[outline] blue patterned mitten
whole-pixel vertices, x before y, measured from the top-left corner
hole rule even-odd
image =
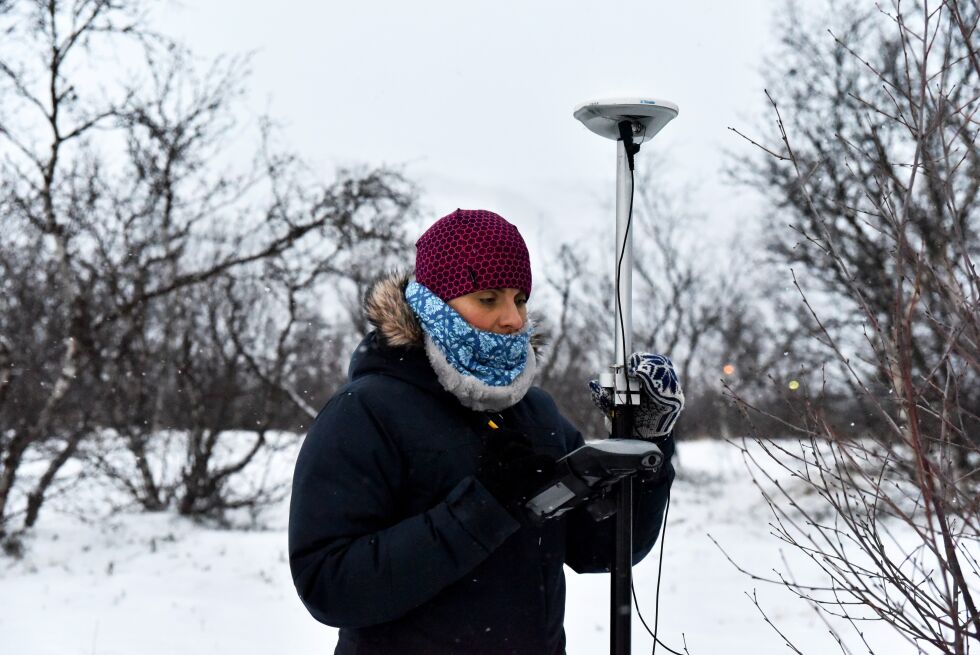
[[[637,378],[641,384],[640,404],[635,413],[635,435],[643,439],[658,439],[670,434],[684,407],[684,397],[682,388],[671,360],[666,356],[643,352],[635,352],[630,357],[627,363],[628,376]],[[592,394],[593,402],[609,420],[614,407],[610,392],[599,385],[598,380],[590,380],[589,384]]]

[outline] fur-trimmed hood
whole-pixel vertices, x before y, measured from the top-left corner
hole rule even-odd
[[[410,272],[392,271],[383,275],[372,284],[365,297],[364,308],[365,318],[376,328],[386,344],[391,347],[410,346],[423,346],[423,332],[421,326],[405,298],[404,291],[411,277]]]
[[[412,272],[400,271],[391,271],[384,274],[373,283],[366,294],[363,309],[365,317],[371,325],[375,327],[383,338],[385,345],[392,347],[412,346],[424,347],[424,334],[417,318],[405,299],[405,289],[412,276]],[[535,327],[529,340],[537,358],[541,359],[546,348],[547,338],[543,333],[539,320],[529,314],[529,319]]]

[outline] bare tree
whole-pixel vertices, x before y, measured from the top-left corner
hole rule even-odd
[[[815,344],[833,356],[835,368],[812,372],[804,381],[806,400],[798,420],[785,426],[801,435],[799,445],[762,441],[762,456],[745,449],[773,511],[776,535],[808,557],[821,576],[813,581],[782,571],[778,580],[822,612],[842,617],[864,640],[859,621],[882,619],[922,652],[965,653],[980,643],[978,540],[980,484],[977,383],[980,379],[980,280],[973,262],[980,246],[977,231],[979,73],[974,35],[980,15],[975,4],[951,2],[899,2],[856,17],[834,13],[848,25],[822,43],[809,35],[810,23],[790,15],[777,75],[788,80],[770,95],[778,145],[759,144],[769,157],[754,171],[792,217],[800,247],[776,244],[776,250],[799,267],[794,279],[815,328]],[[877,426],[858,440],[846,435],[825,392],[844,383],[877,416]]]
[[[980,159],[975,128],[977,72],[972,65],[972,44],[952,22],[954,12],[970,26],[976,12],[963,3],[936,3],[929,6],[898,2],[893,12],[868,8],[858,13],[841,3],[832,3],[832,11],[845,26],[823,40],[810,33],[798,6],[792,5],[782,33],[785,46],[772,70],[779,71],[779,107],[794,138],[793,153],[771,148],[774,155],[742,169],[744,178],[771,196],[775,208],[770,245],[774,253],[805,277],[817,307],[836,306],[840,311],[823,313],[824,326],[849,346],[862,342],[866,309],[887,334],[898,329],[894,316],[896,281],[908,269],[891,252],[900,237],[922,245],[921,254],[932,269],[949,270],[962,283],[968,279],[954,269],[976,254],[975,221],[980,189]],[[920,322],[909,348],[919,373],[928,374],[927,360],[943,353],[950,315],[935,323]],[[908,27],[906,16],[939,11],[927,33]],[[918,278],[922,298],[941,291],[942,281],[924,274]],[[889,367],[881,369],[876,357],[852,362],[866,373],[877,367],[887,380]],[[963,387],[962,405],[980,411],[980,394]],[[877,206],[886,206],[902,218],[902,223],[879,222]],[[901,41],[901,32],[927,49],[913,50]],[[827,266],[830,257],[839,257],[842,266]],[[779,227],[791,219],[792,236]],[[802,185],[789,154],[798,161]],[[874,51],[859,46],[864,43],[875,43]],[[919,94],[928,97],[925,105],[917,101]]]
[[[0,532],[9,532],[11,519],[22,511],[12,506],[17,480],[29,448],[51,450],[51,467],[30,490],[25,525],[32,526],[43,503],[45,489],[86,438],[101,426],[113,425],[127,440],[139,473],[139,493],[148,507],[165,505],[167,495],[155,487],[143,452],[149,428],[201,426],[192,416],[177,416],[167,401],[173,367],[155,358],[172,354],[185,326],[205,328],[200,309],[188,305],[200,288],[219,294],[228,275],[255,276],[268,263],[302,273],[312,288],[333,276],[345,277],[353,252],[385,243],[385,253],[401,246],[397,217],[411,216],[416,192],[397,172],[386,170],[343,171],[329,185],[314,179],[295,158],[276,152],[267,131],[253,159],[241,165],[225,154],[235,133],[246,63],[235,59],[218,60],[202,71],[184,49],[144,27],[140,1],[84,0],[73,2],[23,0],[4,3],[0,31],[4,36],[0,58],[0,143],[4,144],[0,181],[4,239],[0,247],[6,297],[0,315],[7,365],[0,381]],[[94,82],[88,74],[97,61],[120,52],[132,63],[143,62],[127,80]]]

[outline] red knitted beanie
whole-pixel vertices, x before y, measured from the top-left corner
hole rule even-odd
[[[531,291],[531,274],[528,250],[517,228],[500,216],[490,211],[459,209],[437,221],[416,241],[416,280],[445,301],[479,290],[495,288],[519,288],[529,299]]]

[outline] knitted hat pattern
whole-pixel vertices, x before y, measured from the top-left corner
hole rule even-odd
[[[484,210],[457,210],[434,223],[416,242],[415,279],[445,301],[479,290],[497,288],[514,288],[522,290],[529,299],[531,291],[531,274],[528,250],[517,228],[496,213]]]

